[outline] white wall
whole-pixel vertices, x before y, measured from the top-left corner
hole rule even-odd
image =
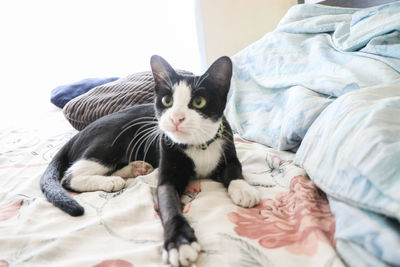
[[[275,28],[280,20],[290,7],[297,4],[297,0],[199,0],[199,4],[201,8],[201,15],[204,43],[205,41],[205,52],[208,64],[220,56],[225,55],[231,56],[247,46]]]
[[[0,0],[0,124],[19,115],[24,118],[50,101],[50,90],[59,85],[73,82],[84,78],[120,76],[150,69],[149,61],[152,54],[158,54],[166,58],[174,67],[199,72],[201,68],[195,20],[194,0],[62,0]]]

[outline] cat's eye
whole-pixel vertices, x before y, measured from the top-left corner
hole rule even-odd
[[[172,96],[168,95],[165,95],[162,99],[162,104],[166,107],[171,107],[173,103],[173,99]]]
[[[206,104],[206,99],[204,97],[200,96],[196,96],[193,100],[192,103],[195,108],[199,109],[203,108]]]

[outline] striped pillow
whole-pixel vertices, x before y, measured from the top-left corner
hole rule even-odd
[[[118,111],[128,107],[140,104],[149,103],[153,102],[154,98],[154,91],[153,93],[154,83],[153,76],[151,71],[146,71],[144,72],[136,73],[109,83],[95,87],[86,93],[75,98],[70,101],[64,106],[63,111],[66,118],[76,130],[81,130],[87,126],[87,125],[101,117]],[[189,75],[193,73],[177,70],[178,74]]]

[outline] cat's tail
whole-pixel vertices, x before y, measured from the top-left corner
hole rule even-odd
[[[65,189],[61,186],[60,181],[63,174],[68,167],[68,159],[67,155],[68,145],[65,145],[54,157],[48,166],[40,180],[40,187],[43,193],[50,202],[55,206],[72,216],[81,216],[84,212],[84,208],[75,200],[71,197]]]

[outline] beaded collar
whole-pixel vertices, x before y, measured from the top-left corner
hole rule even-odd
[[[200,145],[198,145],[195,147],[202,150],[206,150],[210,144],[216,140],[217,139],[221,137],[222,137],[225,127],[223,124],[223,122],[221,122],[220,125],[219,129],[216,134],[214,138],[208,141],[207,142]]]

